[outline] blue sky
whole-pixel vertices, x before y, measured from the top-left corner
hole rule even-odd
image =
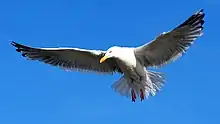
[[[220,50],[219,34],[220,10],[220,2],[217,0],[187,0],[180,2],[173,0],[166,1],[162,0],[149,1],[145,0],[141,1],[115,0],[108,1],[94,0],[82,0],[78,1],[72,0],[39,0],[35,1],[21,0],[19,1],[11,0],[1,1],[0,8],[0,45],[1,59],[0,64],[1,68],[0,89],[0,124],[75,124],[79,123],[84,124],[91,123],[100,124],[125,123],[129,124],[138,123],[159,124],[163,123],[172,124],[205,124],[209,123],[216,124],[219,122],[220,101],[219,96],[219,89],[220,85],[219,80],[220,60],[219,56]],[[48,65],[33,61],[28,61],[21,57],[10,44],[9,41],[14,40],[20,43],[37,47],[49,47],[68,46],[92,49],[102,49],[104,50],[113,45],[128,46],[137,46],[145,43],[151,40],[162,32],[170,30],[181,23],[200,8],[204,8],[206,14],[205,21],[204,35],[200,38],[194,44],[181,59],[157,70],[166,74],[167,85],[154,97],[151,97],[143,102],[132,103],[131,100],[121,96],[113,91],[110,87],[112,83],[120,78],[120,75],[99,75],[92,73],[66,72],[58,68]]]

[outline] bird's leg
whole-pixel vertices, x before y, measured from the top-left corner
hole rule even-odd
[[[136,98],[136,95],[133,88],[131,91],[132,98],[132,102],[135,102]]]
[[[141,101],[144,100],[144,93],[142,89],[140,89],[140,95]]]

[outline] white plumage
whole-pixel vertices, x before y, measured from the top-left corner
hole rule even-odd
[[[146,70],[147,67],[160,67],[163,65],[175,60],[182,55],[197,38],[202,35],[205,13],[204,15],[203,8],[190,17],[184,22],[172,30],[168,32],[163,33],[157,37],[152,41],[139,47],[123,47],[115,46],[110,48],[106,51],[94,50],[90,50],[75,48],[35,48],[19,44],[15,42],[12,42],[12,45],[16,47],[18,52],[22,53],[23,56],[31,60],[37,60],[54,66],[58,66],[66,70],[93,71],[93,72],[106,73],[113,74],[111,73],[118,72],[124,75],[116,82],[112,86],[112,88],[123,96],[131,97],[133,102],[139,97],[141,101],[146,98],[150,95],[155,95],[157,91],[161,89],[165,81],[163,75],[160,73]]]

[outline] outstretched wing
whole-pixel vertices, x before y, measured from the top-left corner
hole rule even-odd
[[[204,17],[205,15],[203,11],[203,9],[201,9],[201,10],[197,12],[190,17],[183,23],[174,29],[166,33],[164,33],[159,36],[155,39],[149,43],[139,47],[135,48],[135,54],[138,60],[142,62],[146,67],[150,66],[159,67],[171,61],[173,61],[180,57],[191,45],[198,37],[202,35],[204,21]]]
[[[70,70],[89,71],[105,73],[121,72],[117,65],[116,61],[113,59],[106,60],[106,62],[100,64],[99,61],[104,55],[105,51],[90,50],[74,48],[34,48],[16,43],[17,42],[12,42],[12,45],[16,47],[16,51],[21,53],[23,55],[22,56],[26,57],[31,60],[37,60],[54,66],[58,66],[66,70]]]

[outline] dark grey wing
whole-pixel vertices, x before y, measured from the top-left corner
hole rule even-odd
[[[21,53],[23,55],[22,56],[26,57],[31,60],[37,60],[54,66],[58,66],[66,70],[70,70],[87,71],[91,71],[95,72],[106,73],[121,72],[117,65],[116,61],[113,59],[106,60],[106,62],[100,64],[99,61],[104,55],[106,51],[90,50],[75,48],[34,48],[16,43],[17,42],[12,42],[12,45],[16,47],[16,51]]]
[[[159,36],[155,39],[149,43],[145,44],[142,46],[135,48],[135,54],[137,59],[143,63],[146,67],[150,66],[159,67],[171,61],[173,61],[180,57],[183,53],[187,52],[186,51],[196,39],[202,35],[205,14],[204,13],[202,8],[201,10],[197,12],[190,17],[183,23],[174,29],[166,33],[164,33]]]

